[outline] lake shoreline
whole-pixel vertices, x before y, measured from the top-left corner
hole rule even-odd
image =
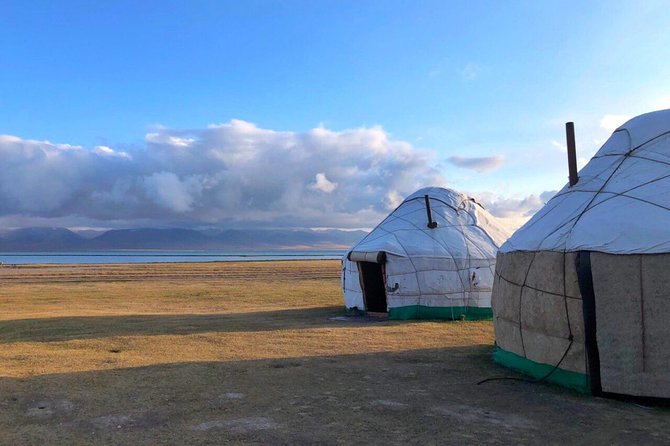
[[[268,261],[312,260],[340,260],[347,252],[343,250],[312,250],[310,251],[253,251],[216,251],[204,252],[182,251],[131,251],[79,252],[33,252],[29,253],[15,252],[0,253],[0,265],[32,265],[41,264],[52,265],[115,264],[146,264],[169,263],[194,263]]]

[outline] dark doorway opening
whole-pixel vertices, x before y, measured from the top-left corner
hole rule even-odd
[[[371,312],[387,312],[387,304],[384,275],[384,264],[368,262],[358,262],[362,285],[366,311]]]

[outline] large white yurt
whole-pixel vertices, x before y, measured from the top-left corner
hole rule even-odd
[[[492,297],[496,338],[495,361],[541,378],[595,394],[670,398],[670,109],[638,116],[618,128],[579,174],[575,185],[567,185],[500,248]]]
[[[411,319],[415,318],[478,319],[491,317],[490,298],[497,249],[509,235],[483,207],[464,194],[445,188],[430,187],[419,190],[408,197],[373,230],[347,253],[342,262],[342,285],[346,308],[375,313],[388,313],[388,317],[394,319]]]

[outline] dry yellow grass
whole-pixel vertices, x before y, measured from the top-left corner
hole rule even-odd
[[[13,342],[4,346],[0,354],[3,376],[21,377],[42,374],[99,370],[144,366],[182,362],[230,361],[307,357],[312,356],[355,354],[402,351],[426,348],[439,348],[469,345],[476,339],[490,339],[491,326],[484,323],[470,324],[457,334],[445,332],[437,333],[436,323],[398,326],[388,326],[286,329],[262,331],[204,332],[198,334],[113,336],[103,339],[81,339],[57,342]],[[153,319],[150,323],[161,323]]]
[[[493,336],[491,322],[344,322],[330,319],[343,311],[339,280],[339,261],[291,261],[239,263],[1,267],[0,277],[0,444],[117,444],[121,445],[258,443],[267,444],[427,444],[571,442],[650,443],[670,440],[669,413],[581,396],[550,386],[499,381],[477,387],[477,381],[495,375],[511,373],[490,363]]]
[[[251,311],[266,311],[275,309],[323,307],[339,303],[339,261],[287,261],[283,262],[250,262],[118,265],[76,265],[0,267],[0,282],[2,286],[2,300],[0,304],[0,320],[46,317],[95,315],[213,313]]]
[[[43,374],[100,370],[182,362],[253,360],[395,351],[467,345],[474,343],[491,343],[491,325],[487,323],[466,324],[459,333],[440,330],[440,323],[415,323],[355,324],[333,321],[328,318],[341,312],[337,304],[341,301],[336,261],[299,261],[246,263],[133,265],[129,266],[27,267],[5,270],[1,275],[9,282],[3,289],[7,296],[0,305],[0,320],[6,321],[0,328],[0,342],[6,342],[0,353],[0,376],[22,377]]]

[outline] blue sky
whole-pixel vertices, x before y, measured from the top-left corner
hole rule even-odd
[[[24,140],[79,146],[92,153],[100,145],[138,160],[138,153],[155,150],[147,134],[190,134],[202,139],[209,124],[230,123],[233,119],[255,124],[259,129],[303,135],[320,126],[334,132],[381,127],[390,141],[410,144],[412,152],[429,155],[426,179],[437,173],[445,185],[484,197],[502,215],[532,212],[524,200],[561,187],[567,175],[562,146],[566,119],[576,122],[579,155],[585,162],[621,121],[640,113],[670,106],[669,9],[661,2],[615,2],[271,1],[204,1],[175,2],[3,1],[0,7],[0,133]],[[97,225],[128,224],[136,218],[129,214],[123,220],[97,216],[75,219],[83,213],[65,204],[75,196],[62,197],[64,209],[39,211],[39,206],[0,207],[0,223],[48,221]],[[203,171],[171,172],[163,163],[153,171],[141,170],[140,177],[172,172],[182,187]],[[181,202],[181,216],[155,215],[171,223],[203,221],[201,215],[186,219]],[[197,207],[202,185],[194,188],[190,209]],[[400,195],[411,193],[411,180],[395,188]],[[342,225],[336,221],[306,220],[305,224]],[[344,214],[365,210],[341,204]],[[210,224],[228,210],[221,201],[222,214],[205,221]],[[150,216],[137,216],[137,222],[150,223]],[[118,168],[121,176],[136,168]],[[381,204],[387,196],[369,196]],[[6,153],[17,153],[16,140]],[[16,202],[33,198],[10,196]],[[336,186],[328,196],[340,193]]]

